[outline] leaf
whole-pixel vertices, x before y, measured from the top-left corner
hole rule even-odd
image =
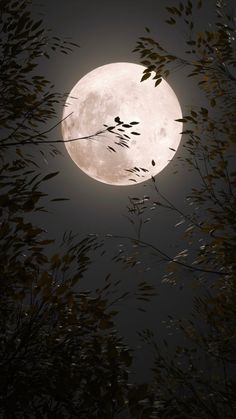
[[[207,109],[203,107],[201,107],[201,111],[203,115],[208,115],[208,109]]]
[[[40,20],[38,21],[32,26],[31,30],[33,31],[37,29],[42,23],[44,21]]]
[[[51,200],[51,202],[66,201],[70,200],[68,199],[70,198],[55,198]]]
[[[171,17],[169,20],[166,20],[166,24],[167,23],[171,25],[175,24],[176,23],[175,19]]]
[[[59,171],[55,172],[50,173],[44,177],[43,176],[42,181],[45,181],[50,179],[58,175],[59,173]]]
[[[117,151],[113,148],[114,147],[109,146],[107,148],[112,151],[115,152]]]
[[[151,73],[148,72],[146,73],[142,76],[141,82],[142,82],[147,79],[151,76]]]
[[[160,78],[158,79],[157,79],[155,83],[155,87],[156,87],[161,83],[162,79]]]

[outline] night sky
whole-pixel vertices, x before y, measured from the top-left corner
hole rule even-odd
[[[55,54],[40,67],[48,79],[54,83],[56,90],[62,93],[69,93],[78,80],[90,71],[102,65],[115,62],[128,62],[139,63],[139,55],[132,52],[139,36],[145,36],[145,26],[150,29],[152,37],[172,53],[181,55],[185,36],[184,29],[170,26],[164,23],[168,16],[164,6],[175,5],[176,1],[144,0],[102,0],[92,1],[82,0],[52,1],[41,0],[39,4],[35,2],[35,15],[43,14],[45,26],[51,28],[54,36],[69,37],[81,46],[69,55]],[[59,170],[60,174],[52,181],[45,183],[45,190],[52,197],[66,197],[71,199],[64,203],[50,204],[51,213],[43,215],[38,220],[48,231],[51,236],[60,240],[65,230],[71,230],[82,238],[89,233],[96,233],[102,237],[108,233],[122,235],[133,235],[132,227],[126,217],[127,213],[128,197],[148,195],[154,196],[152,189],[152,181],[132,186],[120,187],[103,184],[92,179],[82,172],[69,157],[64,146],[60,144],[59,148],[64,155],[46,161],[40,160],[42,170],[46,172]],[[94,256],[94,262],[85,277],[82,287],[94,289],[102,284],[106,274],[110,272],[114,281],[122,275],[124,289],[135,289],[135,283],[142,278],[157,286],[158,295],[146,306],[147,314],[137,311],[137,302],[128,300],[119,306],[118,327],[131,345],[137,345],[136,330],[149,327],[154,329],[159,337],[164,337],[169,333],[162,324],[170,313],[175,317],[187,314],[192,304],[193,291],[186,276],[177,288],[162,283],[163,266],[153,257],[146,257],[141,269],[123,270],[121,266],[111,261],[111,257],[116,253],[118,242],[110,240],[108,246],[108,254],[103,257]],[[181,237],[183,229],[174,227],[180,217],[161,210],[146,214],[153,219],[146,224],[143,232],[145,240],[150,242],[173,255],[184,247]],[[184,198],[193,185],[197,183],[197,178],[180,165],[177,174],[173,174],[178,158],[184,153],[182,140],[175,158],[156,178],[159,189],[181,209],[185,206]],[[192,82],[187,79],[185,71],[175,71],[168,80],[179,100],[183,114],[193,105],[198,103],[201,99]],[[212,17],[210,7],[215,2],[209,1],[204,17],[206,26]],[[51,135],[52,139],[62,138],[59,126]],[[63,108],[58,108],[58,121],[61,117]],[[139,374],[145,377],[145,368],[141,367]],[[146,354],[144,365],[148,363],[148,353],[140,351]]]
[[[81,46],[68,56],[57,54],[45,63],[42,69],[48,78],[53,81],[58,92],[69,92],[79,79],[96,67],[109,63],[121,61],[139,63],[139,56],[132,51],[139,36],[145,35],[144,27],[148,26],[152,30],[153,37],[156,37],[167,47],[174,51],[179,50],[185,34],[178,31],[173,34],[173,29],[163,23],[167,15],[163,7],[169,2],[148,1],[144,2],[122,1],[99,1],[95,3],[89,3],[85,1],[72,1],[68,3],[52,1],[38,4],[35,10],[43,12],[46,25],[51,28],[54,34],[58,34],[63,37],[69,37]],[[60,175],[47,187],[52,192],[71,198],[71,202],[65,204],[58,208],[50,221],[51,226],[57,233],[59,224],[67,229],[76,229],[81,233],[95,232],[102,233],[127,231],[127,222],[122,215],[126,213],[127,197],[146,194],[149,185],[141,184],[129,187],[116,187],[100,183],[92,179],[79,170],[70,158],[63,145],[59,147],[65,156],[51,161],[49,169],[55,168],[60,170]],[[171,196],[179,201],[184,187],[183,182],[184,176],[183,172],[173,178],[172,173],[174,168],[175,160],[158,176],[158,181],[162,188]],[[186,87],[187,80],[179,73],[175,73],[169,81],[177,96],[183,111],[189,98],[189,91]],[[51,134],[52,139],[62,138],[60,127]],[[60,119],[62,110],[58,108],[58,119]],[[180,145],[177,155],[181,153]]]

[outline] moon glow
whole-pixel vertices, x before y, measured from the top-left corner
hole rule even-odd
[[[72,89],[66,101],[63,112],[62,133],[68,153],[77,166],[89,176],[103,183],[114,185],[133,185],[147,180],[161,172],[173,157],[180,143],[182,124],[174,120],[182,118],[181,106],[173,90],[164,79],[156,88],[151,77],[140,83],[145,67],[132,63],[112,63],[97,68],[85,75]],[[118,116],[125,125],[133,121],[139,122],[130,129],[124,131],[114,131],[130,136],[126,143],[129,147],[116,145],[117,137],[111,132],[107,131],[100,135],[85,139],[80,139],[106,129],[103,125],[116,126],[114,119]],[[129,135],[132,131],[140,133],[140,135]],[[116,128],[124,129],[121,125]]]

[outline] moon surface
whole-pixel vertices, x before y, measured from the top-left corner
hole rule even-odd
[[[62,133],[66,148],[70,156],[79,168],[92,178],[104,183],[114,185],[133,185],[147,180],[155,176],[165,168],[174,155],[179,145],[181,138],[182,124],[174,120],[182,118],[181,106],[173,90],[164,79],[156,88],[151,76],[148,80],[141,82],[145,67],[132,63],[123,62],[104,65],[93,70],[83,77],[72,89],[67,99],[63,110]],[[115,127],[109,131],[108,127]]]

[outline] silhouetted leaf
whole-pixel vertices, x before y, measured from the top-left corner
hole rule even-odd
[[[158,79],[157,79],[155,83],[155,87],[156,87],[161,83],[162,79],[160,78]]]
[[[57,172],[53,172],[48,174],[49,175],[44,176],[41,181],[45,181],[51,179],[56,176],[60,173],[58,170]]]
[[[147,72],[142,76],[141,81],[142,82],[148,79],[151,75],[151,73]]]
[[[113,148],[114,147],[109,146],[107,147],[110,151],[115,152],[117,151]]]
[[[68,198],[55,198],[50,200],[53,202],[63,201],[67,201],[70,199]]]

